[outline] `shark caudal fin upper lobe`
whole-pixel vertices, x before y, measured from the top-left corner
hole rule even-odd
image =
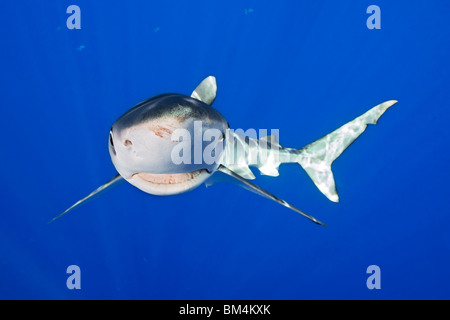
[[[299,154],[298,162],[304,169],[321,192],[331,201],[338,202],[339,200],[331,167],[333,162],[350,144],[363,133],[368,124],[376,124],[377,121],[386,110],[397,102],[396,100],[389,100],[374,107],[365,113],[322,138],[304,147]]]

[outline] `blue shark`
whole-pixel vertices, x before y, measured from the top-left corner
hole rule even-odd
[[[50,222],[58,218],[122,181],[126,181],[145,192],[154,195],[166,196],[190,191],[202,184],[212,184],[218,174],[226,175],[239,185],[255,193],[272,200],[298,213],[319,225],[326,225],[324,223],[250,181],[256,178],[250,167],[256,168],[261,174],[275,177],[279,175],[278,168],[283,163],[296,163],[302,167],[320,191],[330,200],[334,202],[339,201],[331,166],[335,159],[364,132],[369,124],[375,124],[385,111],[398,101],[394,100],[386,101],[372,108],[356,118],[323,137],[300,149],[282,147],[274,135],[257,138],[241,135],[230,129],[228,122],[212,105],[216,97],[217,85],[215,77],[209,76],[200,83],[190,96],[179,94],[161,94],[141,102],[121,116],[112,126],[109,136],[108,147],[112,162],[118,172],[116,176],[54,218]],[[191,155],[204,155],[207,150],[212,151],[214,162],[204,158],[193,162]]]

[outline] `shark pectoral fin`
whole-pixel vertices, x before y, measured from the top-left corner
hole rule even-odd
[[[116,176],[109,181],[98,188],[82,199],[78,201],[66,210],[60,214],[50,220],[48,223],[50,223],[59,218],[70,211],[92,199],[96,196],[100,195],[103,192],[120,182],[124,180],[120,175],[121,174],[117,174]]]
[[[207,188],[216,185],[223,183],[227,183],[237,184],[241,183],[232,177],[222,172],[218,171],[215,171],[207,180],[205,180],[204,184]]]
[[[236,173],[221,164],[218,169],[220,171],[236,179],[243,184],[242,186],[248,189],[257,194],[272,200],[300,214],[317,224],[326,226],[326,224],[307,214],[283,200],[279,198],[258,186],[252,183]]]
[[[217,86],[215,77],[211,76],[209,76],[202,81],[193,92],[192,91],[191,97],[201,101],[211,106],[215,99],[217,90]]]

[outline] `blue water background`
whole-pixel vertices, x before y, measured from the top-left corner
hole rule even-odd
[[[1,1],[0,6],[0,127],[1,137],[0,160],[0,299],[419,299],[450,299],[449,164],[450,48],[449,3],[442,1],[131,1]],[[217,76],[218,94],[214,105],[228,120],[232,128],[279,129],[281,145],[300,149],[385,100],[396,99],[400,102],[387,111],[376,126],[372,126],[332,165],[341,201],[338,205],[324,198],[298,164],[281,165],[279,178],[257,176],[256,183],[327,223],[328,227],[317,226],[282,206],[228,183],[169,197],[153,197],[125,183],[53,223],[46,222],[116,174],[107,149],[109,128],[120,115],[142,100],[164,92],[189,93],[208,75]],[[381,7],[381,31],[366,28],[367,7],[373,3]],[[66,29],[67,7],[74,3],[81,8],[81,30]],[[81,267],[81,290],[68,290],[66,269],[70,264]],[[381,270],[381,290],[368,290],[366,268],[377,264]]]

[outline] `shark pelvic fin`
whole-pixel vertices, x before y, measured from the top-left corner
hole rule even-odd
[[[211,106],[214,101],[216,96],[217,90],[216,78],[213,76],[209,76],[202,81],[193,92],[192,91],[191,97],[199,100],[202,101],[207,104]]]
[[[258,186],[247,180],[238,174],[234,172],[221,164],[218,169],[220,171],[236,179],[244,185],[241,186],[257,194],[272,200],[298,213],[307,218],[313,222],[317,224],[326,226],[326,224],[307,214],[283,200],[279,198]]]
[[[121,174],[117,174],[116,176],[106,183],[99,187],[95,190],[85,197],[78,201],[70,207],[60,214],[51,219],[48,223],[50,223],[59,218],[70,211],[92,199],[96,196],[100,195],[103,192],[107,190],[118,183],[124,180],[120,175]]]
[[[333,174],[331,169],[331,165],[336,158],[357,138],[364,132],[368,124],[376,124],[378,120],[388,108],[398,102],[395,100],[389,100],[374,107],[365,113],[322,138],[308,145],[300,150],[298,163],[303,167],[309,176],[322,193],[331,201],[338,202],[339,198],[336,189]]]

